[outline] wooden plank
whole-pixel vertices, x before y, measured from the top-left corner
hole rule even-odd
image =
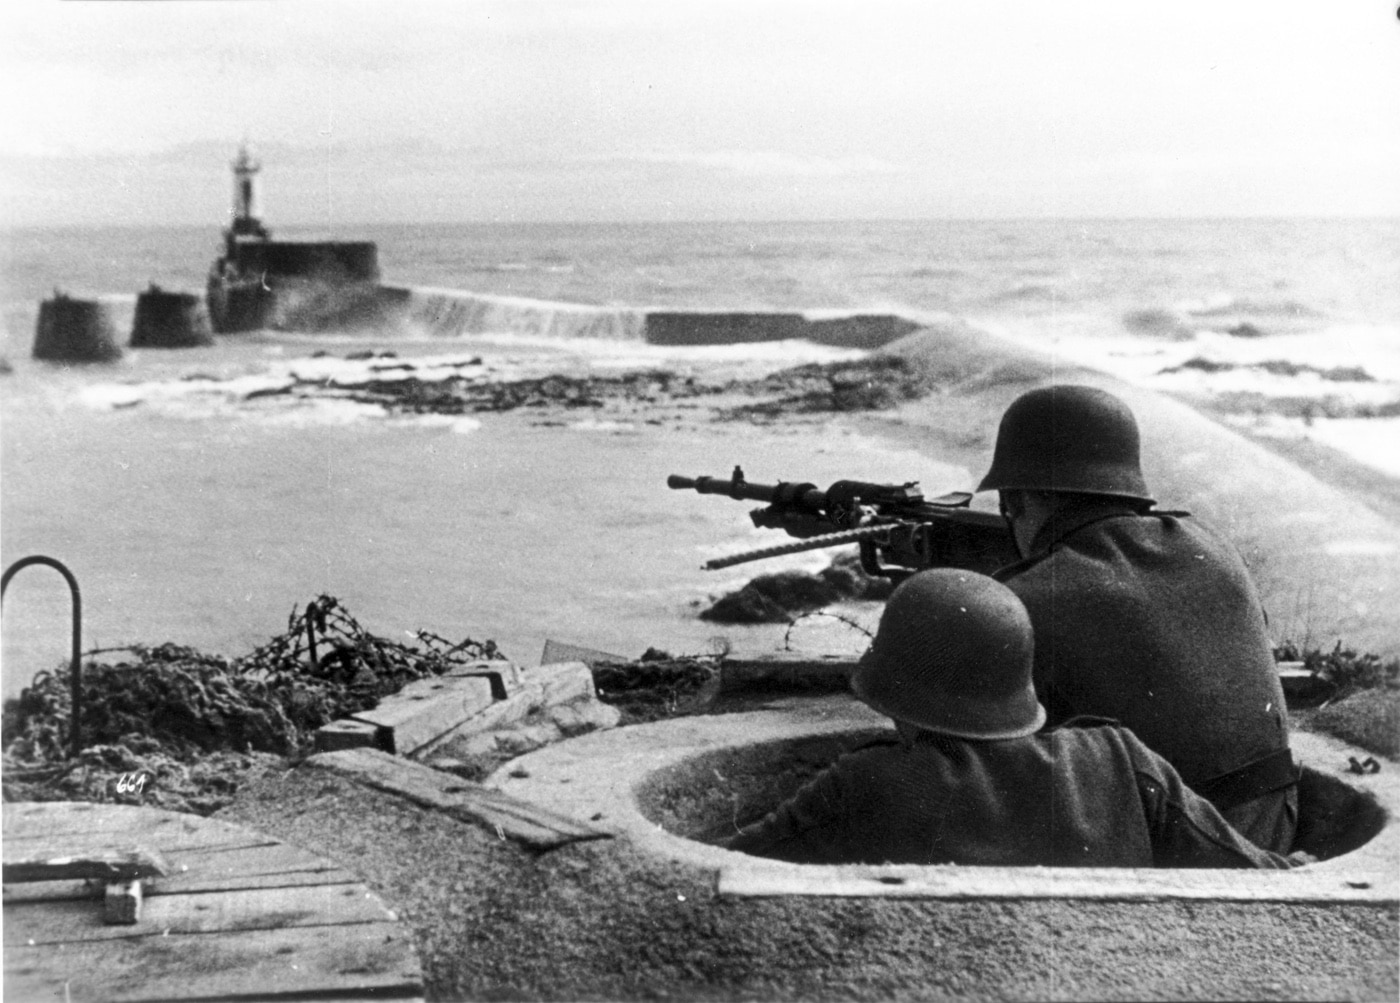
[[[626,664],[634,660],[628,657],[546,638],[540,661],[541,666],[564,662],[581,661],[591,666],[596,663],[615,664]]]
[[[171,874],[171,864],[155,852],[138,849],[111,849],[72,855],[34,856],[12,856],[17,847],[7,841],[4,848],[3,879],[4,883],[17,883],[74,879],[95,879],[107,882],[124,881]]]
[[[129,836],[126,842],[154,844],[137,836],[206,832],[222,827],[233,831],[236,827],[195,815],[121,804],[84,802],[19,802],[5,805],[0,826],[5,839],[46,836],[58,831],[66,833],[105,832],[120,832]]]
[[[438,678],[413,682],[399,693],[384,700],[374,709],[352,715],[352,719],[375,725],[381,730],[380,746],[388,751],[403,754],[409,753],[455,727],[492,703],[491,682],[481,676],[460,679]],[[382,736],[386,731],[388,735],[387,745]]]
[[[485,786],[464,781],[452,775],[375,750],[356,749],[314,755],[303,762],[302,767],[326,769],[378,789],[404,797],[414,802],[449,814],[458,819],[481,824],[535,848],[547,849],[586,839],[609,838],[611,834],[564,815],[541,808]]]
[[[294,884],[344,883],[360,879],[337,865],[297,847],[284,844],[267,845],[177,852],[167,856],[172,872],[147,886],[147,894],[167,894],[198,891],[231,890],[242,888],[280,887]],[[5,886],[4,902],[31,901],[90,897],[83,882],[60,882]]]
[[[282,873],[333,870],[341,870],[339,865],[292,845],[279,843],[269,846],[249,846],[188,851],[171,856],[170,860],[180,868],[180,873],[161,880],[160,887],[176,887],[178,882],[187,878],[254,876]]]
[[[720,663],[720,688],[723,693],[746,689],[766,689],[812,691],[843,691],[849,688],[849,678],[859,660],[852,656],[826,656],[795,652],[773,652],[759,655],[728,655]]]
[[[186,893],[203,893],[266,888],[289,888],[327,884],[344,884],[359,881],[359,877],[343,869],[319,871],[292,871],[250,876],[194,876],[188,874],[159,879],[147,879],[145,891],[147,895]],[[4,902],[7,906],[12,903],[70,900],[94,900],[101,895],[101,886],[85,881],[58,881],[9,886],[4,887]]]
[[[167,936],[156,935],[70,944],[63,946],[5,947],[5,996],[18,1000],[104,999],[120,1003],[158,999],[205,1000],[239,997],[268,1001],[315,994],[340,1000],[411,998],[423,995],[421,969],[405,931],[396,922]]]
[[[152,895],[145,900],[139,935],[170,935],[374,923],[394,918],[380,901],[360,883],[205,893]],[[24,946],[51,945],[134,937],[131,929],[103,925],[100,909],[78,900],[5,905],[3,944]]]
[[[44,856],[78,856],[116,849],[143,849],[169,857],[184,852],[229,850],[246,847],[276,845],[274,840],[246,830],[241,832],[226,827],[212,827],[208,830],[155,832],[144,835],[139,833],[129,834],[119,829],[99,832],[68,832],[60,829],[42,836],[13,837],[4,832],[4,856],[8,859]]]
[[[314,735],[314,746],[317,752],[360,747],[377,747],[380,740],[381,729],[372,723],[350,719],[343,719],[331,722],[317,729]]]

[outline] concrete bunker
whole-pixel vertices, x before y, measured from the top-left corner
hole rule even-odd
[[[506,792],[581,818],[634,841],[641,849],[714,871],[721,896],[885,896],[951,898],[1197,899],[1229,901],[1400,901],[1400,778],[1389,764],[1376,775],[1350,775],[1346,764],[1362,751],[1323,735],[1296,734],[1293,749],[1304,770],[1297,847],[1318,856],[1319,863],[1288,872],[1199,869],[998,867],[943,865],[806,865],[754,857],[715,846],[715,841],[768,810],[838,756],[888,729],[882,718],[846,697],[779,701],[763,711],[682,718],[590,734],[515,759],[490,780]]]
[[[702,843],[714,844],[764,815],[830,763],[869,740],[889,734],[888,729],[860,729],[832,735],[805,736],[714,750],[645,776],[635,791],[639,812],[668,831]],[[1374,795],[1305,765],[1299,791],[1299,828],[1293,849],[1306,851],[1322,861],[1344,856],[1374,839],[1385,826],[1386,812]]]

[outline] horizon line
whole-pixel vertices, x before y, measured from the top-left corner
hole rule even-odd
[[[1053,223],[1135,223],[1360,222],[1400,221],[1400,211],[1393,212],[1320,214],[1316,213],[1281,214],[1119,215],[896,216],[793,218],[518,220],[483,219],[367,221],[348,220],[335,223],[290,221],[269,226],[269,230],[288,229],[301,231],[361,227],[450,227],[454,226],[513,227],[731,226],[750,225],[795,226],[940,223],[944,224]],[[211,228],[222,231],[222,224],[210,222],[112,222],[9,223],[0,219],[0,233],[63,230],[138,230]]]

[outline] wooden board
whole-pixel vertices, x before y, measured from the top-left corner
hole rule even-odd
[[[162,833],[129,833],[118,828],[108,830],[71,833],[65,831],[44,835],[11,836],[6,830],[4,857],[16,859],[22,857],[94,854],[111,849],[158,849],[163,854],[200,850],[213,851],[257,845],[270,846],[276,842],[265,837],[250,839],[247,833],[230,833],[222,829],[203,830],[192,833],[174,830]]]
[[[206,1000],[236,997],[268,1001],[289,997],[347,1000],[422,997],[423,989],[419,969],[402,927],[392,922],[345,925],[81,941],[64,945],[5,947],[5,997],[16,1000],[107,1000],[124,1003],[151,1000]]]
[[[216,892],[268,888],[296,888],[325,884],[342,884],[356,880],[354,874],[341,870],[316,870],[312,871],[288,871],[268,874],[203,877],[193,871],[169,878],[151,879],[146,882],[148,894],[171,894],[179,892]],[[73,899],[91,899],[100,895],[100,889],[87,881],[53,881],[4,886],[4,904]]]
[[[481,824],[537,849],[550,849],[580,840],[609,838],[611,834],[564,815],[546,810],[485,786],[462,780],[450,774],[375,750],[355,749],[318,754],[307,759],[300,768],[327,769],[356,781],[406,798],[419,804],[442,811],[462,820]]]
[[[595,664],[625,664],[634,660],[628,657],[546,638],[540,661],[541,666],[563,662],[582,661],[591,666]]]
[[[50,803],[4,805],[5,853],[46,845],[100,845],[135,840],[166,857],[173,873],[144,882],[141,916],[133,926],[103,924],[103,885],[71,880],[5,885],[4,930],[5,996],[17,999],[100,999],[129,1000],[246,998],[272,1001],[289,997],[348,1000],[422,998],[422,976],[409,935],[383,903],[351,873],[304,850],[223,821],[130,806]]]
[[[349,872],[300,848],[271,842],[255,834],[244,833],[241,845],[223,844],[207,848],[177,850],[165,855],[172,872],[147,886],[161,893],[222,891],[249,888],[270,888],[348,882],[356,880]],[[87,897],[92,893],[84,881],[46,881],[4,886],[5,903]]]
[[[148,850],[114,848],[74,855],[47,850],[35,855],[19,855],[15,843],[7,841],[4,846],[3,879],[6,884],[75,879],[98,879],[109,882],[132,880],[171,874],[171,866],[160,856]]]
[[[20,802],[3,805],[3,832],[5,840],[36,836],[49,837],[60,832],[66,837],[84,833],[99,833],[107,836],[119,831],[131,843],[141,843],[139,836],[150,835],[163,847],[172,845],[173,834],[177,833],[207,842],[211,833],[221,831],[221,826],[232,832],[238,832],[237,828],[193,815],[136,808],[130,805],[82,802]]]
[[[721,692],[749,689],[815,691],[844,691],[848,689],[850,676],[857,663],[857,658],[846,656],[825,656],[782,651],[752,655],[732,654],[725,657],[720,664]]]
[[[359,883],[307,887],[233,890],[216,894],[202,893],[171,894],[165,888],[145,899],[141,926],[147,933],[166,935],[253,930],[273,930],[307,926],[326,926],[384,921],[384,907]],[[4,948],[132,937],[132,930],[103,924],[101,910],[82,900],[5,904]]]

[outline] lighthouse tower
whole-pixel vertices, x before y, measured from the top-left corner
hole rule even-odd
[[[234,192],[232,210],[233,217],[229,232],[230,237],[249,237],[265,240],[270,236],[259,219],[258,190],[256,176],[261,169],[261,164],[252,158],[245,144],[240,147],[237,159],[231,163],[234,179]]]

